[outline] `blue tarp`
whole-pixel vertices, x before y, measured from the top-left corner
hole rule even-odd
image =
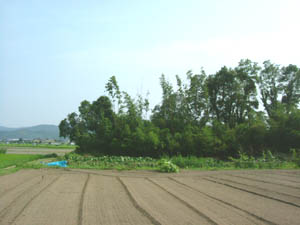
[[[54,161],[56,162],[47,163],[48,166],[56,166],[63,167],[67,167],[67,161]]]

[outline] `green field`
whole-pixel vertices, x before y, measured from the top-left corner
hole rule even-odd
[[[22,166],[26,163],[32,161],[42,158],[46,157],[45,156],[39,155],[35,155],[13,154],[0,154],[0,169],[6,168],[12,166],[14,166],[18,167]]]
[[[44,155],[16,154],[0,154],[0,176],[18,171],[19,169],[26,168],[40,168],[45,166],[39,163],[38,165],[34,163],[30,164],[32,162],[39,159],[43,159],[53,156],[51,155]]]

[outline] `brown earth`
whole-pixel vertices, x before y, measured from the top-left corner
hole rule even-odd
[[[39,148],[21,147],[8,147],[7,150],[7,154],[38,154],[45,155],[55,153],[58,155],[64,155],[67,153],[74,151],[74,149],[70,149],[48,148]]]
[[[299,170],[281,170],[205,171],[183,171],[177,174],[167,174],[148,171],[109,171],[87,170],[51,169],[42,169],[40,170],[22,170],[16,173],[0,177],[0,224],[7,225],[13,224],[24,225],[45,225],[49,224],[68,225],[107,224],[111,225],[122,224],[158,224],[240,224],[299,224],[300,218],[300,175]]]

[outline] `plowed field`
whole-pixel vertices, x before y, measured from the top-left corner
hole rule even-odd
[[[51,148],[39,148],[21,147],[8,147],[7,150],[7,154],[39,154],[43,155],[55,153],[58,155],[64,155],[67,153],[74,151],[74,149],[69,149]]]
[[[300,170],[218,171],[205,172],[197,171],[186,171],[176,174],[167,174],[145,171],[121,171],[71,170],[43,169],[41,170],[22,170],[16,173],[0,177],[0,224],[7,225],[15,224],[22,225],[87,225],[106,224],[111,225],[124,224],[128,225],[133,224],[141,225],[148,224],[169,224],[173,225],[192,224],[236,224],[240,225],[255,224],[300,224]]]

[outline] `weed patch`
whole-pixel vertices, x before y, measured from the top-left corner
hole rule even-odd
[[[179,171],[179,167],[171,162],[172,161],[165,160],[167,159],[161,159],[163,160],[159,161],[158,166],[159,166],[159,170],[160,172],[173,173],[178,173]]]
[[[121,170],[126,169],[140,169],[144,168],[153,169],[157,167],[157,160],[154,159],[149,157],[138,157],[116,156],[103,156],[97,157],[86,155],[85,156],[76,154],[74,153],[70,153],[65,155],[62,159],[68,160],[68,164],[70,168],[87,168],[110,169],[117,169]]]
[[[1,147],[0,150],[0,154],[6,154],[7,150],[6,148]]]

